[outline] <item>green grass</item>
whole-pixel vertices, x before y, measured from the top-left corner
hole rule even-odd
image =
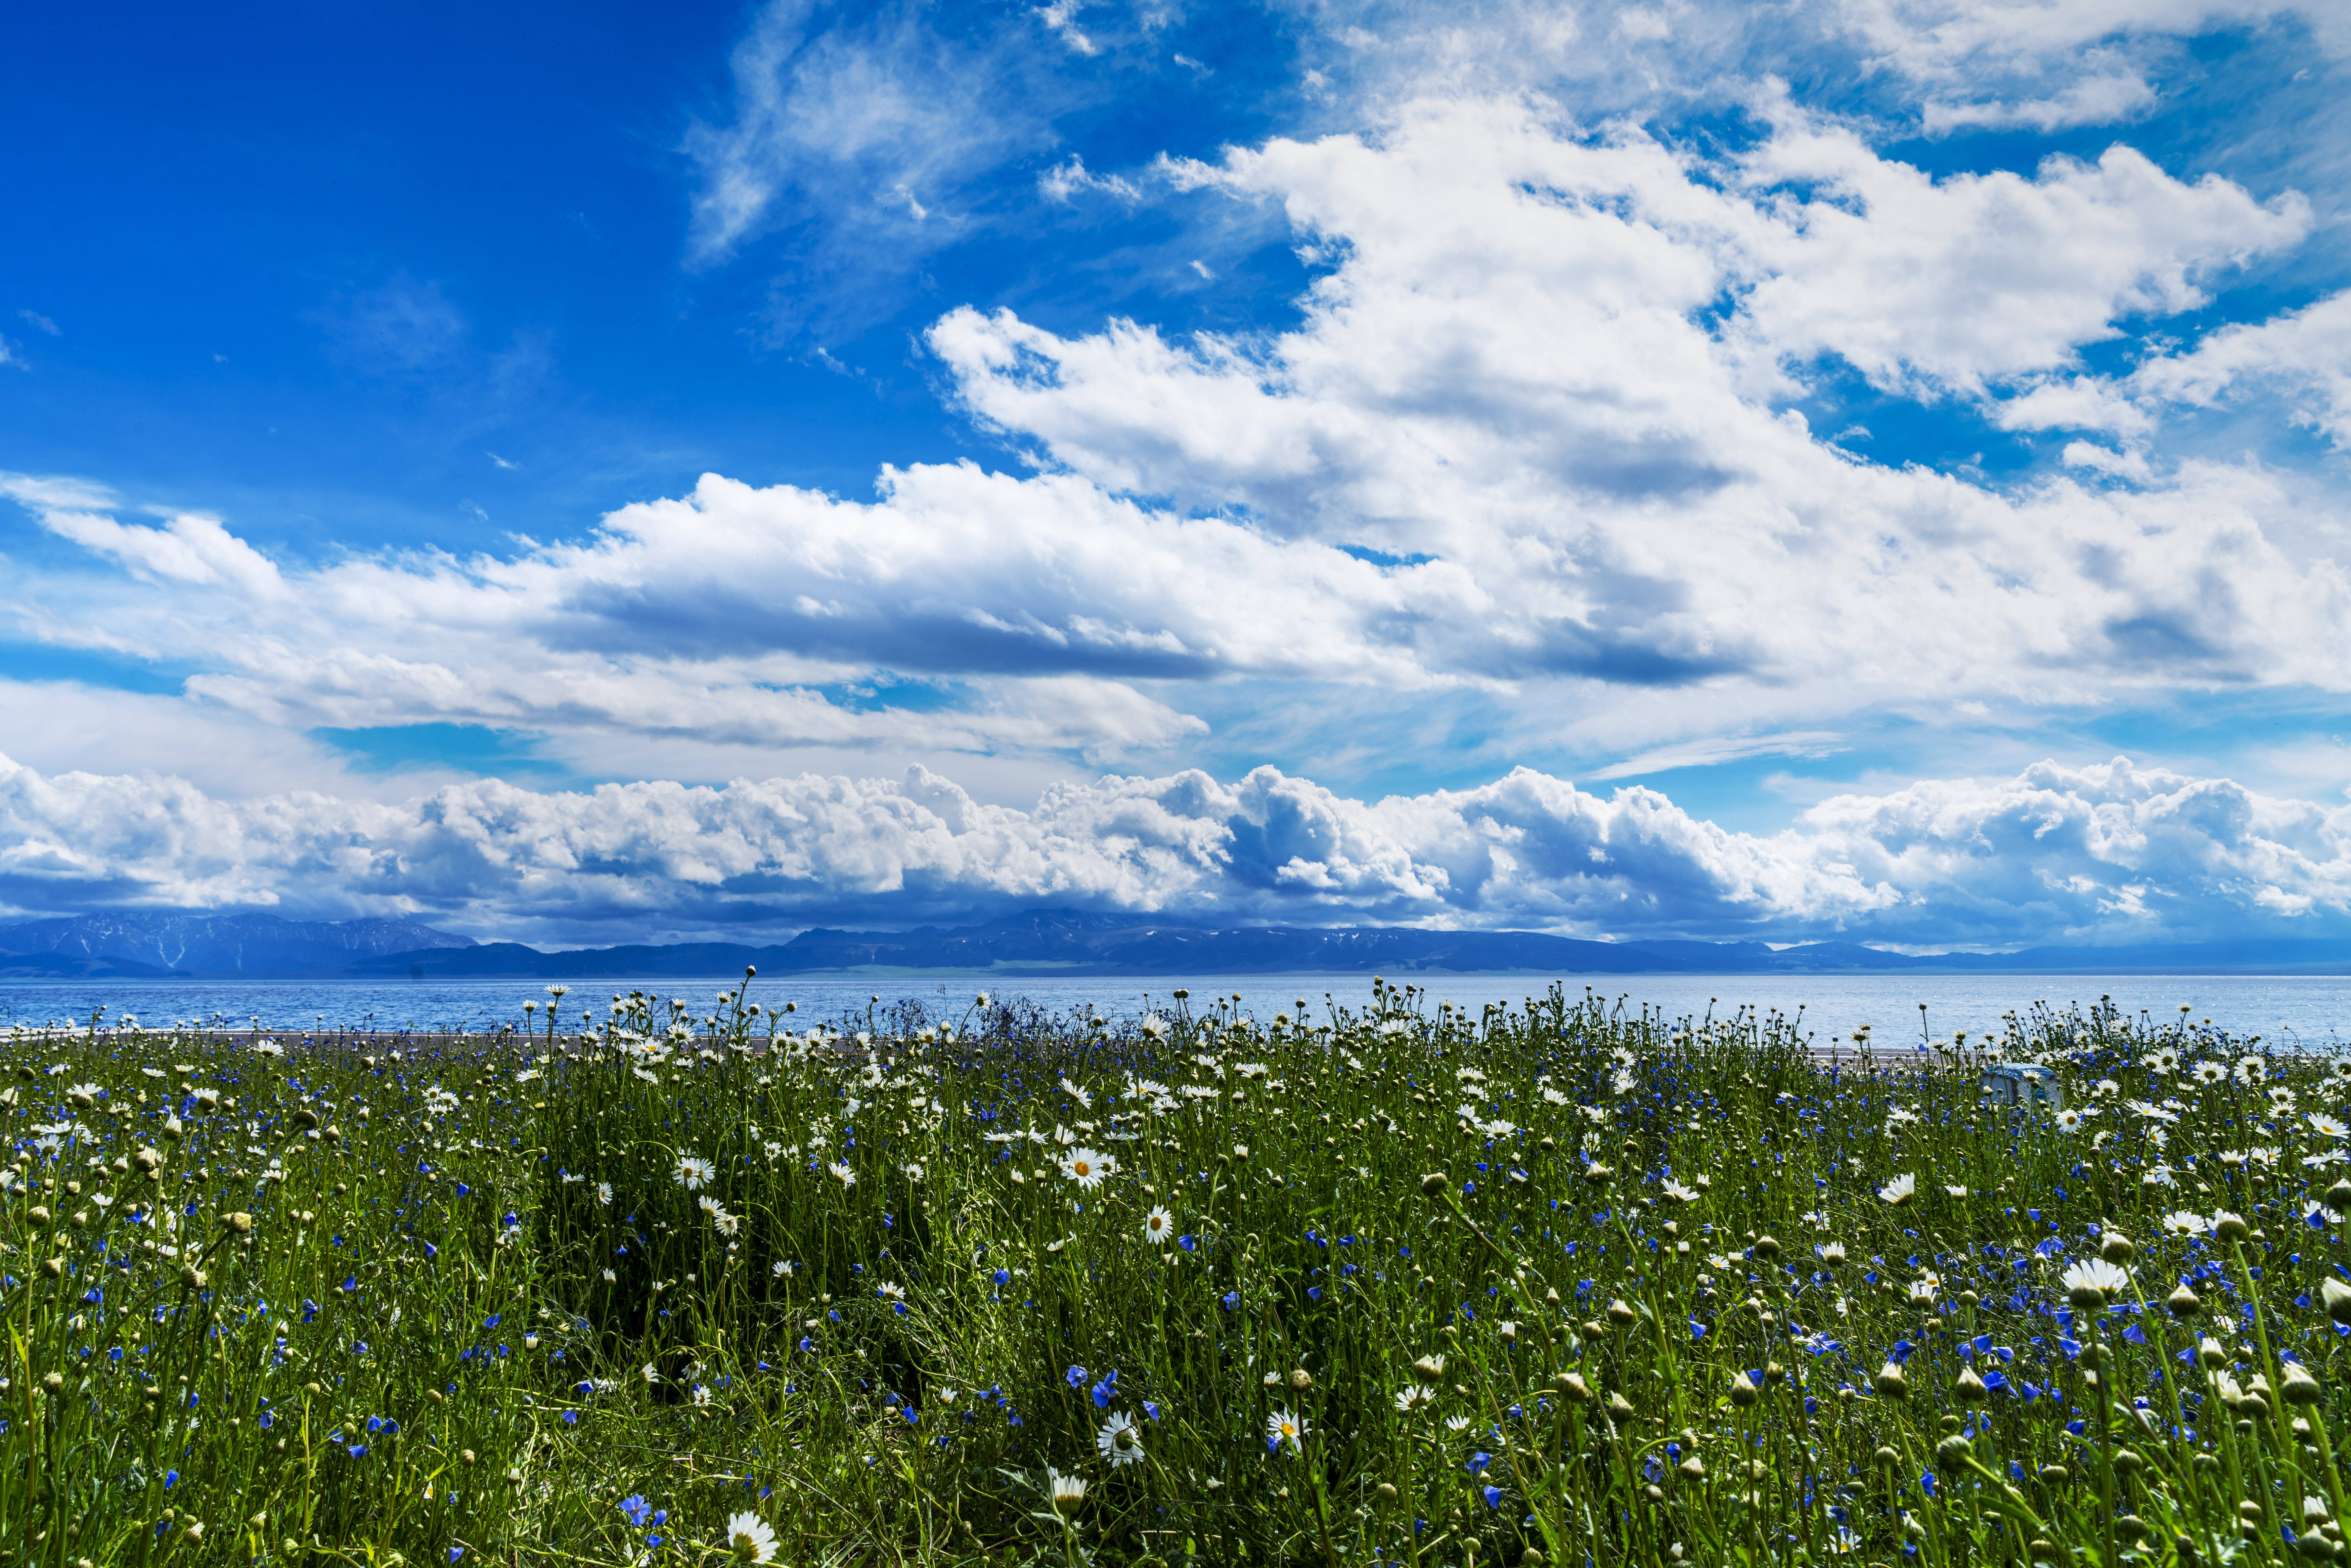
[[[1,1199],[0,1563],[664,1563],[722,1561],[739,1514],[775,1532],[778,1561],[1475,1563],[2226,1563],[2341,1556],[2342,1340],[2324,1285],[2342,1277],[2340,1128],[2347,1090],[2331,1064],[2113,1009],[2011,1016],[2001,1039],[1942,1041],[1901,1071],[1822,1066],[1786,1019],[1668,1020],[1560,993],[1465,1012],[1410,988],[1250,1023],[1211,1003],[1117,1027],[992,1004],[942,1021],[905,1009],[815,1045],[756,983],[714,1006],[634,996],[497,1037],[266,1053],[226,1037],[123,1030],[9,1040],[0,1125],[16,1152]],[[2053,1064],[2083,1125],[1979,1106],[1979,1057]],[[2123,1268],[2105,1288],[2079,1275],[2103,1251]],[[1057,1511],[1048,1469],[1087,1486]]]

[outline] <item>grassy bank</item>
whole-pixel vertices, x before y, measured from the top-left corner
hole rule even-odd
[[[2341,1279],[2346,1085],[2331,1063],[2279,1055],[2206,1026],[2096,1011],[2011,1017],[2001,1038],[1939,1041],[1901,1073],[1823,1066],[1784,1019],[1658,1019],[1562,993],[1468,1010],[1409,988],[1245,1022],[1205,1000],[1119,1027],[998,1005],[807,1026],[751,987],[725,998],[569,997],[526,1033],[352,1051],[124,1029],[9,1044],[0,1123],[16,1152],[0,1213],[7,1362],[0,1413],[0,1563],[602,1563],[932,1559],[1367,1563],[2210,1562],[2340,1556]],[[1983,1055],[2053,1066],[2068,1111],[2013,1115],[1978,1104]]]

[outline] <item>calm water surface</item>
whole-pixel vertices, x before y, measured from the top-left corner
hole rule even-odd
[[[1880,1045],[1917,1036],[1920,1003],[1934,1036],[1994,1028],[2003,1013],[2043,1002],[2062,1008],[2110,995],[2124,1008],[2168,1022],[2181,1005],[2234,1032],[2327,1047],[2351,1037],[2351,977],[1736,975],[1559,977],[1570,996],[1581,998],[1587,986],[1631,1009],[1652,1007],[1670,1017],[1725,1015],[1740,1006],[1802,1015],[1806,1030],[1825,1039],[1868,1021]],[[544,986],[528,980],[205,981],[116,980],[0,981],[0,1025],[82,1019],[104,1005],[110,1023],[133,1014],[149,1026],[214,1018],[276,1030],[357,1027],[486,1028],[520,1019],[525,1000],[547,1001]],[[1026,996],[1054,1010],[1089,1009],[1115,1018],[1168,1007],[1173,988],[1188,987],[1195,1009],[1208,997],[1240,995],[1244,1009],[1265,1019],[1305,998],[1318,1014],[1328,998],[1359,1008],[1370,1000],[1369,975],[1168,977],[790,977],[754,982],[750,1000],[774,1005],[795,1001],[799,1021],[833,1020],[863,1011],[877,994],[885,1005],[912,998],[951,1021],[983,987],[998,997]],[[1466,1008],[1541,994],[1552,981],[1526,974],[1402,977]],[[565,1016],[632,988],[685,998],[699,1015],[737,976],[714,976],[705,980],[577,981],[564,999]]]

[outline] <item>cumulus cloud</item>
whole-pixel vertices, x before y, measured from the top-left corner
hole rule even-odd
[[[1060,334],[1008,311],[951,310],[926,335],[961,406],[1031,461],[1026,476],[960,464],[884,469],[871,500],[705,476],[688,495],[622,507],[583,540],[465,557],[389,550],[300,566],[273,560],[214,517],[166,507],[153,524],[95,484],[16,476],[0,488],[123,576],[26,569],[7,608],[31,636],[189,667],[192,696],[287,727],[466,723],[614,741],[952,754],[1053,753],[1100,764],[1197,743],[1245,683],[1287,683],[1295,704],[1377,713],[1469,691],[1508,702],[1524,733],[1604,732],[1625,750],[1701,742],[1761,714],[1804,737],[1873,706],[1931,712],[1967,704],[2075,704],[2190,684],[2351,684],[2333,638],[2351,612],[2344,567],[2295,543],[2290,489],[2258,466],[2188,462],[2166,473],[2085,443],[2073,470],[2006,490],[1917,466],[1875,463],[1818,438],[1789,406],[1824,354],[1920,398],[2003,389],[2019,424],[2088,417],[2132,434],[2157,406],[2320,366],[2334,350],[2328,309],[2261,333],[2217,334],[2158,392],[2064,371],[2123,314],[2189,310],[2240,256],[2295,242],[2308,213],[2213,178],[2183,183],[2126,148],[2034,172],[1936,177],[1876,153],[1849,128],[1764,96],[1761,140],[1711,159],[1621,124],[1591,130],[1527,98],[1424,100],[1382,134],[1282,139],[1163,171],[1172,183],[1280,210],[1317,268],[1294,329],[1258,338],[1172,337],[1143,322]]]
[[[2143,402],[2164,402],[2211,408],[2233,394],[2267,386],[2281,390],[2294,402],[2294,418],[2324,433],[2338,448],[2351,445],[2351,293],[2337,293],[2303,308],[2262,322],[2222,327],[2186,351],[2150,359],[2129,376],[2126,389]]]
[[[1848,132],[1792,114],[1763,147],[1710,169],[1632,129],[1586,135],[1522,102],[1426,102],[1384,136],[1273,141],[1176,175],[1283,206],[1308,247],[1330,260],[1297,329],[1259,344],[1205,336],[1179,343],[1138,322],[1069,338],[1003,312],[953,311],[929,335],[970,410],[1055,469],[1191,509],[1226,508],[1293,544],[1360,545],[1417,565],[1391,574],[1401,590],[1458,581],[1461,612],[1389,623],[1427,668],[1494,678],[1709,688],[1744,678],[1925,694],[2084,690],[2075,681],[2344,678],[2303,605],[2346,606],[2339,568],[2292,558],[2266,538],[2259,476],[2204,468],[2141,492],[2087,492],[2061,480],[2003,494],[1940,473],[1867,464],[1823,442],[1778,404],[1809,356],[1831,350],[1891,382],[1978,385],[2065,361],[2125,310],[2184,308],[2200,298],[2196,270],[2300,235],[2308,217],[2291,201],[2265,206],[2224,182],[2182,184],[2127,151],[2021,176],[1935,180],[1872,154]],[[2206,621],[2194,608],[2215,581],[2275,607],[2297,630],[2271,643],[2250,621]],[[1740,302],[1726,324],[1708,318],[1726,294]]]
[[[0,758],[0,899],[28,912],[121,904],[427,915],[478,931],[580,939],[615,930],[780,931],[820,918],[911,923],[1044,904],[1263,922],[1373,921],[1627,936],[1867,936],[1925,943],[2177,938],[2260,930],[2329,936],[2351,920],[2351,808],[2265,798],[2233,783],[2116,762],[2074,769],[2046,762],[2011,779],[1933,780],[1880,796],[1840,796],[1812,809],[1792,831],[1767,836],[1728,831],[1642,787],[1600,796],[1525,768],[1481,787],[1364,801],[1265,767],[1228,784],[1196,770],[1051,787],[1027,810],[981,804],[948,779],[917,767],[896,780],[804,775],[705,789],[643,781],[576,792],[534,792],[495,780],[452,784],[412,800],[371,802],[304,792],[225,801],[169,775],[45,775]]]

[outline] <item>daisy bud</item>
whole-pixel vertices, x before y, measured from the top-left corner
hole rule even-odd
[[[1435,1197],[1449,1188],[1449,1178],[1445,1173],[1431,1173],[1423,1176],[1419,1187],[1425,1196]]]
[[[1422,1356],[1411,1364],[1414,1377],[1422,1384],[1433,1386],[1442,1380],[1446,1359],[1440,1354]]]
[[[1635,1409],[1620,1392],[1614,1392],[1609,1397],[1607,1407],[1610,1416],[1620,1424],[1631,1420],[1635,1414]]]
[[[1613,1183],[1614,1176],[1612,1168],[1604,1163],[1595,1161],[1589,1165],[1584,1173],[1586,1182],[1596,1187],[1604,1187]]]
[[[2191,1289],[2182,1283],[2166,1300],[2166,1307],[2177,1318],[2184,1320],[2196,1316],[2202,1309],[2204,1302]]]
[[[1313,1378],[1307,1369],[1301,1367],[1293,1370],[1290,1376],[1290,1382],[1292,1389],[1302,1392],[1309,1390],[1313,1386]]]
[[[1875,1377],[1875,1385],[1881,1396],[1890,1398],[1906,1398],[1908,1391],[1904,1373],[1899,1364],[1888,1360]]]
[[[1971,1367],[1963,1367],[1955,1383],[1953,1397],[1961,1404],[1980,1403],[1988,1397],[1989,1390],[1981,1379]]]
[[[1620,1326],[1628,1326],[1637,1322],[1637,1314],[1621,1297],[1612,1301],[1607,1310],[1607,1315],[1610,1322]]]
[[[2134,1245],[2126,1237],[2116,1231],[2108,1230],[2101,1241],[2100,1255],[2107,1261],[2119,1264],[2130,1261],[2135,1253]]]
[[[1774,1261],[1782,1252],[1781,1244],[1767,1234],[1758,1238],[1751,1247],[1754,1255],[1767,1262]]]
[[[1567,1397],[1578,1403],[1587,1403],[1594,1396],[1588,1383],[1581,1374],[1567,1373],[1560,1375],[1556,1382],[1560,1391]]]
[[[1729,1386],[1729,1396],[1733,1406],[1743,1407],[1754,1405],[1760,1397],[1760,1391],[1745,1371],[1741,1371],[1733,1379]]]
[[[2333,1279],[2323,1281],[2321,1291],[2322,1300],[2329,1317],[2338,1323],[2351,1323],[2351,1287]]]
[[[2288,1405],[2313,1405],[2321,1398],[2323,1391],[2318,1382],[2301,1363],[2286,1363],[2279,1393]]]
[[[2217,1339],[2208,1336],[2201,1339],[2199,1349],[2199,1358],[2201,1364],[2209,1369],[2216,1369],[2227,1365],[2230,1360],[2229,1353]]]
[[[2229,1211],[2219,1211],[2214,1217],[2212,1228],[2215,1235],[2224,1240],[2241,1240],[2250,1235],[2251,1228],[2242,1217]]]

